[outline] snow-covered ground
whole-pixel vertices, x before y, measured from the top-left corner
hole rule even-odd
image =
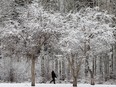
[[[28,83],[11,83],[13,84],[9,83],[0,83],[0,87],[33,87]],[[34,87],[73,87],[72,84],[36,84],[36,86]],[[89,84],[78,84],[78,87],[116,87],[116,85],[99,85],[97,84],[93,86]]]

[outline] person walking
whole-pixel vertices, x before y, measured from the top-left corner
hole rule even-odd
[[[55,85],[55,78],[57,78],[55,72],[53,71],[51,72],[52,78],[52,80],[51,79],[50,83],[53,82]]]

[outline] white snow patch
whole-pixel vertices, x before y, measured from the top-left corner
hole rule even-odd
[[[29,83],[0,83],[0,87],[73,87],[72,84],[36,84],[36,86],[31,86],[31,84]],[[99,85],[97,84],[93,86],[94,85],[86,84],[78,84],[78,87],[116,87],[116,85],[100,85],[102,84]]]

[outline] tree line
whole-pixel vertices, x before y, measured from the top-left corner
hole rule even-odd
[[[68,81],[72,80],[74,86],[78,86],[77,85],[78,78],[82,79],[84,78],[87,83],[87,79],[91,78],[91,84],[94,85],[95,83],[95,79],[99,80],[99,84],[110,79],[116,79],[116,58],[115,51],[116,53],[115,47],[116,49],[115,42],[115,16],[107,14],[115,14],[114,9],[115,5],[115,1],[109,0],[102,0],[104,1],[94,0],[11,0],[7,1],[3,0],[0,3],[1,8],[0,15],[0,41],[1,65],[0,63],[1,71],[1,80],[7,80],[13,82],[17,81],[18,82],[26,80],[31,79],[32,84],[30,85],[35,85],[35,78],[41,77],[41,82],[47,82],[50,78],[50,73],[53,68],[56,71],[59,81]],[[107,9],[108,13],[104,11],[102,11]],[[40,63],[36,63],[37,59]],[[110,6],[111,4],[111,8],[107,8]],[[26,69],[22,68],[26,66]],[[24,72],[20,72],[21,69]],[[18,77],[19,74],[22,77]],[[99,8],[95,6],[101,7]],[[86,7],[90,7],[86,9]],[[17,65],[20,64],[20,66]],[[30,70],[31,68],[31,74]],[[37,68],[36,65],[37,64]]]

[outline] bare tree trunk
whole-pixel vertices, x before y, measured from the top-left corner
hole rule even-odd
[[[92,70],[90,68],[89,70],[91,78],[91,85],[95,85],[94,74]]]
[[[49,58],[47,58],[46,61],[45,66],[46,64],[45,68],[46,66],[46,79],[49,80],[50,80],[50,74],[49,76],[50,72],[50,68],[49,63]]]
[[[55,63],[55,71],[58,76],[58,60],[56,58]]]
[[[78,76],[82,63],[82,57],[80,60],[78,57],[78,53],[75,54],[71,53],[70,56],[67,56],[68,62],[71,68],[71,73],[73,77],[73,87],[77,87],[77,80]]]
[[[111,61],[111,73],[113,73],[113,62],[114,64],[113,58],[114,55],[113,52],[114,49],[112,44],[112,50]]]
[[[77,87],[77,77],[73,76],[73,87]]]
[[[31,81],[31,86],[35,86],[35,60],[34,56],[32,56],[32,60],[31,71],[31,76],[32,74]]]
[[[95,85],[95,81],[94,78],[91,78],[91,85]]]
[[[86,57],[85,62],[85,77],[87,77],[88,73],[88,59],[86,53],[86,49],[87,51],[86,46],[86,42],[84,42],[84,56]]]
[[[94,57],[97,57],[95,56],[94,56],[92,61],[92,69],[89,68],[89,66],[88,66],[88,70],[90,73],[91,81],[91,85],[95,85],[94,77],[95,69],[95,58]]]
[[[61,70],[61,60],[59,60],[59,73],[60,81],[62,77]]]
[[[71,78],[71,68],[69,62],[67,65],[67,77],[66,75],[67,80],[70,80]]]
[[[107,54],[105,52],[104,57],[104,76],[106,82],[109,78],[109,58]]]
[[[66,78],[65,73],[65,69],[66,71],[65,66],[65,60],[63,58],[62,63],[62,80],[65,80],[65,76]]]
[[[115,43],[113,51],[113,73],[116,77],[116,43]],[[116,78],[115,76],[114,78]]]
[[[95,56],[95,61],[94,59],[95,66],[95,70],[94,73],[96,77],[97,67],[97,56]]]
[[[42,56],[41,63],[41,73],[42,79],[42,83],[45,83],[45,64],[44,66],[45,61],[43,60],[45,60],[44,56]]]

